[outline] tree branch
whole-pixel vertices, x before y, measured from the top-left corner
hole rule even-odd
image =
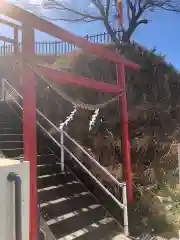
[[[132,35],[136,29],[139,25],[148,23],[148,19],[144,19],[143,16],[144,13],[147,13],[153,10],[160,9],[167,10],[173,12],[180,12],[180,0],[126,0],[125,5],[126,3],[127,16],[128,22],[128,26],[121,26],[121,34],[120,39],[117,35],[116,32],[111,25],[110,10],[111,6],[118,14],[117,4],[117,0],[81,0],[83,4],[87,2],[87,7],[89,2],[93,3],[94,8],[86,8],[89,10],[85,10],[79,5],[77,4],[78,0],[65,1],[57,0],[48,0],[43,6],[46,11],[50,9],[56,12],[61,11],[66,15],[60,14],[56,17],[43,16],[43,18],[56,21],[57,20],[74,23],[81,22],[87,22],[85,23],[96,21],[102,21],[106,29],[112,40],[118,49],[120,49],[121,42],[129,42]],[[32,4],[31,6],[42,8],[42,5]],[[69,16],[65,14],[68,12]],[[79,6],[79,10],[77,7]]]
[[[107,6],[106,7],[106,11],[105,12],[106,16],[109,16],[110,6],[110,2],[112,1],[108,0],[107,0],[106,4]]]
[[[54,9],[67,11],[76,15],[79,16],[83,17],[83,21],[84,19],[85,18],[95,20],[103,20],[103,17],[99,15],[100,16],[96,16],[81,12],[68,7],[61,3],[59,1],[57,4],[55,0],[55,7],[53,2],[53,6],[51,6],[52,2],[51,4],[47,4],[43,6],[47,9]],[[58,8],[61,7],[61,9]]]
[[[120,49],[121,43],[120,44],[120,39],[117,38],[117,35],[115,30],[114,32],[108,21],[104,21],[104,25],[105,25],[107,31],[115,45],[116,45],[117,49]]]
[[[129,25],[131,20],[130,7],[128,5],[128,0],[126,0],[127,8],[126,6],[127,10],[127,14],[128,20],[128,25]]]
[[[148,24],[148,20],[147,19],[144,19],[137,21],[136,26],[137,27],[142,24]]]
[[[92,3],[96,6],[100,13],[102,17],[102,18],[106,18],[107,17],[105,13],[105,9],[101,2],[99,1],[101,0],[91,0]]]
[[[66,18],[68,19],[64,18],[58,18],[60,17],[54,18],[46,16],[42,16],[42,18],[47,20],[54,21],[59,21],[70,22],[75,23],[80,22],[84,22],[88,23],[93,22],[98,20],[93,19],[89,19],[89,20],[85,17],[78,18],[74,19],[72,19]]]

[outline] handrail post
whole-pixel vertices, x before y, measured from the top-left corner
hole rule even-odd
[[[124,226],[124,235],[127,236],[129,235],[128,218],[128,214],[127,203],[127,197],[126,184],[124,184],[122,188],[123,200],[124,209],[123,210]]]
[[[5,101],[5,82],[3,78],[1,80],[1,101]]]
[[[61,172],[64,172],[64,134],[62,129],[61,128],[60,134],[60,138],[61,152]]]

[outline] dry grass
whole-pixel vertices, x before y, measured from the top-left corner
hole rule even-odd
[[[177,168],[177,154],[173,150],[173,144],[180,141],[179,123],[180,115],[180,75],[173,66],[166,63],[163,56],[157,56],[154,50],[149,51],[135,44],[133,45],[124,47],[124,55],[128,58],[142,65],[145,70],[140,73],[136,73],[129,71],[126,72],[127,92],[129,116],[129,122],[130,138],[132,149],[133,175],[136,192],[136,202],[134,208],[142,213],[139,215],[149,218],[149,229],[155,229],[155,231],[163,232],[169,227],[169,231],[173,231],[179,228],[180,222],[178,216],[180,212],[179,202],[180,200],[178,191],[179,187],[176,176],[170,177],[171,173]],[[88,132],[88,125],[91,113],[79,109],[73,122],[69,125],[68,130],[71,134],[83,144],[92,150],[103,164],[104,157],[99,158],[98,154],[108,149],[107,155],[113,156],[113,152],[116,148],[115,158],[118,162],[122,162],[121,150],[120,145],[121,126],[119,122],[120,116],[118,103],[113,103],[105,109],[101,110],[96,122],[96,124],[92,132]],[[116,80],[116,70],[114,65],[100,58],[78,51],[66,56],[59,57],[54,65],[58,68],[65,69],[72,72],[77,75],[81,75],[114,84]],[[75,86],[68,86],[61,86],[70,96],[89,103],[96,103],[103,102],[112,97],[110,94],[103,94]],[[61,99],[61,118],[64,119],[67,114],[67,109],[71,108],[65,101]],[[105,138],[110,142],[109,149],[106,144],[97,144],[97,147],[91,145],[96,141],[99,132],[103,140]],[[46,106],[54,117],[54,121],[59,121],[55,112],[53,115],[52,102],[48,102]],[[162,196],[171,198],[170,202],[166,203],[162,200]],[[55,100],[55,96],[49,93],[49,99]],[[141,226],[147,225],[142,220]],[[106,46],[113,50],[114,46]],[[99,120],[104,118],[104,124]],[[107,130],[111,133],[107,137]],[[57,108],[53,111],[57,112]]]

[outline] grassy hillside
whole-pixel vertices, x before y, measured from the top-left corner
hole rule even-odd
[[[179,217],[180,211],[180,199],[179,184],[177,184],[177,153],[173,144],[179,142],[180,138],[179,126],[180,114],[180,75],[172,65],[166,63],[163,56],[156,55],[155,50],[149,51],[135,44],[123,48],[123,55],[129,59],[145,67],[146,70],[138,73],[127,70],[126,75],[129,118],[129,127],[133,168],[133,176],[135,189],[136,201],[132,207],[131,220],[135,217],[136,221],[130,223],[134,226],[135,232],[150,231],[167,235],[171,232],[176,232],[180,225]],[[102,164],[107,164],[107,157],[110,165],[114,158],[122,164],[121,146],[121,129],[119,105],[115,102],[102,109],[96,121],[96,125],[90,133],[88,127],[92,112],[80,109],[76,113],[73,121],[68,125],[68,131],[85,146],[91,149]],[[75,74],[115,84],[116,82],[116,72],[115,65],[101,58],[79,51],[64,57],[59,57],[53,65],[53,67],[67,70]],[[79,100],[91,104],[103,103],[114,96],[112,94],[102,93],[80,87],[67,85],[56,86],[64,91],[74,99]],[[57,108],[59,109],[58,114],[63,121],[72,110],[72,105],[62,99],[56,101],[58,102],[56,110],[50,109],[53,120],[58,123]],[[98,148],[91,143],[96,141],[100,141]],[[113,51],[114,46],[106,46]],[[101,152],[105,152],[103,157],[99,156]],[[103,118],[103,122],[99,121]],[[48,111],[47,104],[46,111]]]

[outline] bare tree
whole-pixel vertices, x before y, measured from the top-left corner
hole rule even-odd
[[[148,17],[148,13],[158,10],[165,10],[180,13],[180,0],[124,0],[123,4],[124,12],[124,24],[120,24],[118,27],[120,34],[117,35],[117,23],[115,27],[115,20],[118,16],[117,0],[38,0],[42,3],[36,4],[27,4],[26,2],[26,7],[34,11],[38,10],[38,12],[42,17],[50,19],[55,21],[58,20],[75,23],[80,22],[85,22],[87,23],[95,21],[101,21],[104,25],[113,42],[114,42],[117,48],[120,48],[120,44],[121,42],[125,43],[129,42],[133,34],[137,28],[141,25],[148,24],[149,20]]]

